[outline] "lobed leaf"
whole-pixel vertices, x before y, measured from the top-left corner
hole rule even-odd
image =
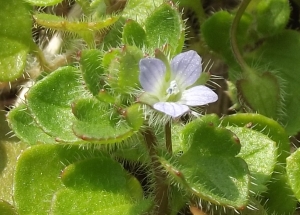
[[[144,213],[151,207],[151,202],[148,200],[143,200],[143,192],[140,183],[135,178],[124,171],[120,164],[107,157],[103,156],[98,158],[92,158],[77,162],[68,166],[63,170],[62,177],[62,181],[66,187],[55,193],[51,208],[52,214],[78,214],[79,210],[81,214],[138,214],[136,215]]]
[[[74,120],[73,129],[74,133],[79,137],[84,140],[92,141],[98,143],[111,143],[120,142],[128,138],[134,134],[141,127],[143,123],[142,116],[137,110],[133,110],[130,106],[129,108],[140,117],[136,116],[136,121],[132,122],[131,118],[127,120],[126,117],[126,110],[124,110],[124,116],[120,115],[123,113],[118,113],[116,109],[111,107],[111,105],[99,101],[95,99],[80,99],[73,104],[73,112],[77,120]]]
[[[222,125],[224,126],[247,127],[259,132],[267,136],[276,143],[278,158],[278,162],[281,164],[285,164],[286,160],[290,153],[289,154],[290,145],[288,136],[284,128],[276,121],[264,116],[259,114],[245,113],[238,113],[240,114],[235,114],[227,116],[222,119]]]
[[[240,152],[238,156],[245,160],[247,164],[252,177],[251,178],[251,184],[250,188],[252,193],[258,194],[263,192],[267,190],[266,184],[268,183],[271,178],[272,174],[277,163],[277,148],[276,143],[267,136],[257,131],[248,128],[242,127],[237,127],[230,126],[225,127],[236,134],[239,139],[242,146]]]
[[[220,205],[238,208],[242,208],[247,204],[248,200],[249,178],[247,165],[244,160],[237,156],[241,148],[237,138],[230,131],[223,128],[216,128],[213,124],[199,119],[188,124],[182,132],[182,137],[183,143],[187,145],[189,149],[177,160],[169,161],[161,159],[163,165],[173,178],[182,186],[186,188],[193,194],[205,200]]]
[[[119,164],[97,150],[93,149],[86,150],[79,147],[58,145],[37,145],[25,150],[19,157],[14,176],[14,197],[17,210],[20,215],[31,214],[69,214],[68,210],[74,214],[77,208],[81,210],[80,214],[86,214],[91,210],[100,211],[103,205],[103,210],[108,210],[108,206],[105,207],[104,201],[109,202],[103,195],[107,194],[111,200],[115,199],[114,203],[114,207],[125,206],[116,200],[126,201],[125,209],[137,210],[139,201],[143,206],[139,211],[147,210],[152,204],[147,200],[143,201],[141,197],[142,193],[140,185],[133,177],[128,175]],[[83,211],[83,206],[87,207]],[[90,206],[91,202],[95,205]]]
[[[27,108],[25,104],[22,104],[17,107],[11,110],[7,116],[7,119],[9,123],[9,125],[14,132],[17,137],[22,141],[27,144],[32,145],[40,143],[56,143],[55,139],[44,132],[35,122],[33,118]]]
[[[62,67],[35,84],[28,93],[27,98],[27,102],[28,108],[37,124],[41,127],[43,131],[56,139],[56,141],[69,142],[78,142],[82,141],[74,135],[71,127],[71,123],[75,118],[71,110],[71,105],[74,100],[83,97],[87,94],[83,86],[80,81],[77,69],[72,67]]]

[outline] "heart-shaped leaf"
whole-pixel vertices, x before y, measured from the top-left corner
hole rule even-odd
[[[243,159],[237,157],[241,147],[237,137],[227,129],[215,127],[212,123],[208,123],[199,119],[188,124],[183,131],[182,141],[190,148],[176,161],[175,159],[170,161],[161,159],[163,165],[173,178],[182,186],[198,197],[216,204],[238,208],[244,208],[248,201],[249,178],[247,165]]]

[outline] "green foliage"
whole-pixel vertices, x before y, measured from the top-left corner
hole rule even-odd
[[[76,147],[67,148],[63,146],[53,145],[39,145],[24,151],[19,159],[14,179],[15,187],[14,191],[16,204],[18,208],[19,214],[30,214],[34,211],[40,214],[47,214],[47,211],[51,211],[55,214],[76,214],[80,211],[85,214],[113,212],[110,214],[117,214],[122,210],[124,214],[139,214],[148,210],[151,203],[147,200],[141,200],[142,192],[141,187],[138,181],[123,170],[120,164],[96,150],[83,150]],[[51,158],[43,162],[45,156]],[[110,174],[112,170],[114,174]],[[96,169],[99,171],[92,171]]]
[[[0,15],[0,81],[9,82],[21,77],[33,79],[33,85],[26,94],[6,116],[10,130],[4,122],[4,114],[0,114],[0,214],[16,215],[37,214],[79,214],[138,215],[142,214],[165,215],[183,214],[190,206],[202,214],[233,214],[237,212],[250,215],[293,214],[300,199],[299,148],[290,154],[290,136],[300,132],[299,92],[300,32],[286,28],[290,19],[291,8],[288,0],[243,0],[234,10],[227,10],[225,6],[219,11],[213,1],[205,2],[215,9],[214,13],[208,13],[202,1],[181,0],[177,2],[160,0],[132,0],[126,1],[100,0],[79,0],[69,5],[73,9],[68,13],[55,11],[59,6],[64,7],[60,0],[18,0],[8,1],[0,0],[0,4],[3,8]],[[199,115],[199,108],[193,102],[200,100],[209,101],[205,93],[201,99],[195,88],[210,82],[211,75],[204,63],[202,75],[193,82],[194,72],[199,70],[199,63],[177,55],[192,47],[201,52],[203,61],[207,63],[207,53],[211,53],[217,64],[227,64],[230,84],[228,92],[237,109],[235,114],[225,115],[221,118],[214,114]],[[198,41],[189,45],[189,31],[195,30]],[[185,91],[181,91],[178,78],[181,74],[182,82],[192,82]],[[188,106],[188,110],[176,119],[170,114]],[[140,63],[142,58],[149,58],[149,65]],[[162,82],[169,86],[161,90]],[[72,10],[81,7],[79,14]],[[172,100],[174,95],[183,100]],[[150,67],[141,72],[141,66]],[[152,96],[160,89],[159,96]]]
[[[175,8],[167,4],[163,4],[163,5],[157,8],[145,21],[145,29],[147,36],[147,40],[149,47],[154,49],[156,48],[160,48],[167,43],[172,54],[180,53],[183,45],[184,39],[184,34],[182,34],[183,29],[183,25],[179,15]]]
[[[72,67],[64,67],[59,69],[40,81],[33,87],[31,89],[27,97],[28,101],[27,103],[29,111],[32,113],[36,123],[42,128],[44,132],[56,138],[57,141],[72,142],[76,142],[81,141],[73,134],[70,122],[74,120],[75,118],[70,108],[72,103],[75,99],[80,98],[84,94],[88,95],[84,89],[80,81],[77,69]]]
[[[201,120],[195,120],[186,126],[182,133],[182,140],[184,144],[188,146],[188,150],[177,160],[168,161],[164,160],[162,162],[166,169],[175,180],[193,194],[203,199],[219,205],[226,205],[238,208],[242,208],[247,204],[248,198],[248,194],[249,178],[247,165],[244,160],[235,156],[239,153],[241,146],[233,134],[224,128],[218,128],[213,125]]]
[[[10,111],[7,117],[10,123],[11,128],[14,129],[16,136],[25,143],[29,144],[48,143],[56,143],[55,138],[50,136],[43,131],[36,123],[27,108],[25,104],[22,104]]]
[[[293,31],[289,30],[284,30],[277,35],[268,39],[256,52],[255,55],[260,57],[261,64],[269,63],[269,71],[274,71],[275,75],[280,77],[283,81],[283,86],[281,86],[281,95],[280,99],[283,103],[283,109],[281,114],[277,117],[281,123],[281,124],[285,126],[288,134],[292,135],[298,132],[300,127],[299,120],[299,111],[298,107],[300,99],[299,95],[294,93],[298,91],[299,87],[298,83],[299,79],[299,59],[298,61],[300,40],[299,41],[300,36],[298,32]]]
[[[30,17],[30,13],[31,7],[27,4],[21,0],[17,0],[9,1],[1,0],[0,2],[2,9],[0,16],[0,51],[1,49],[0,58],[0,81],[11,81],[21,76],[25,67],[27,55],[30,49],[31,45],[31,29],[32,21]],[[12,23],[11,20],[15,20]]]
[[[25,1],[33,5],[38,6],[48,6],[57,4],[61,2],[63,0],[27,0]]]

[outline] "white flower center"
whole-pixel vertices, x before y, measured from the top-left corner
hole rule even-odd
[[[177,86],[177,82],[174,80],[170,82],[170,86],[169,87],[166,91],[166,92],[168,95],[172,95],[173,93],[173,95],[179,93],[179,90]]]

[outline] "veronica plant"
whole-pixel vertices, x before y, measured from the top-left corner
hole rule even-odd
[[[0,53],[0,81],[11,81],[22,76],[24,70],[30,77],[31,87],[24,98],[9,111],[6,117],[11,131],[16,138],[8,140],[3,136],[0,142],[0,214],[18,215],[41,214],[58,214],[157,215],[197,214],[293,214],[299,197],[299,150],[290,155],[289,136],[300,130],[297,112],[299,99],[293,99],[292,92],[297,92],[297,72],[289,72],[291,68],[300,68],[298,61],[291,61],[299,55],[299,36],[297,32],[283,30],[288,19],[289,9],[288,0],[252,1],[247,10],[249,0],[244,0],[234,14],[224,11],[216,12],[208,18],[202,5],[190,0],[172,1],[152,0],[106,1],[76,0],[68,16],[62,17],[34,8],[59,4],[61,0],[16,0],[10,1],[0,0],[0,6],[4,5],[0,15],[0,47],[5,51]],[[212,50],[215,61],[225,63],[229,66],[229,78],[232,83],[229,93],[234,101],[242,100],[237,106],[245,107],[235,114],[220,116],[199,112],[197,107],[224,100],[206,85],[211,73],[202,70],[202,58]],[[181,7],[195,15],[201,26],[201,43],[190,44],[190,50],[184,45],[191,41],[186,39],[188,21],[183,21]],[[254,61],[258,55],[263,63],[272,64],[272,70],[259,73],[248,65],[248,61]],[[33,41],[31,37],[31,26],[39,26],[46,30],[44,35]],[[271,17],[278,22],[265,21],[265,12]],[[242,110],[254,110],[260,113],[242,113]],[[280,65],[284,74],[273,71]],[[288,103],[284,104],[285,89]],[[284,85],[285,78],[292,85]],[[73,13],[77,7],[81,13]],[[294,41],[296,45],[290,45],[288,41]],[[0,123],[0,132],[4,123]],[[283,113],[285,109],[292,112]]]

